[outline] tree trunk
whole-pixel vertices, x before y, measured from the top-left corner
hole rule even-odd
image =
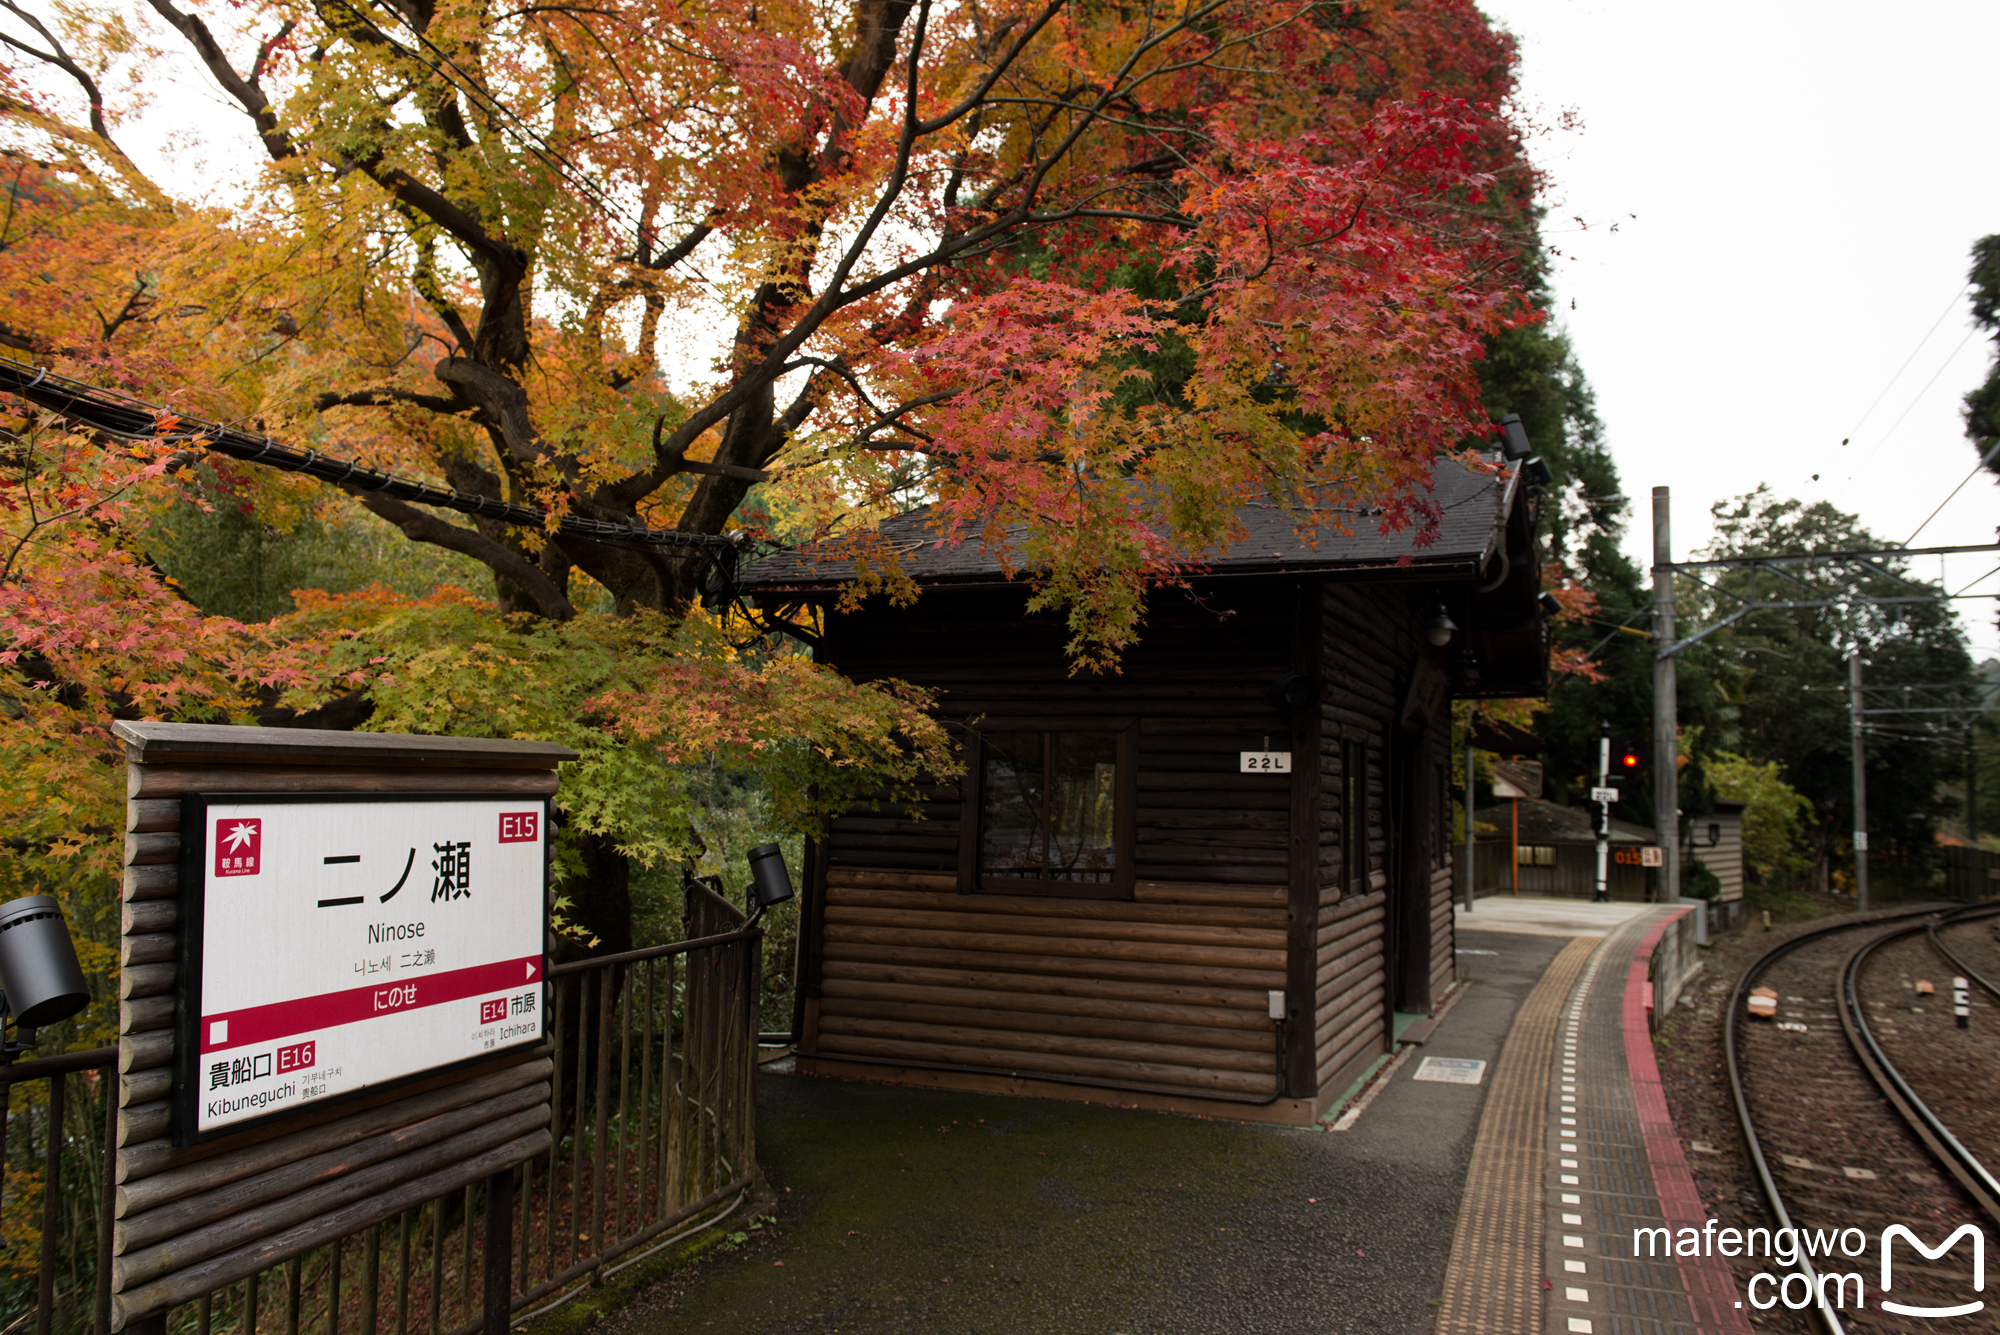
[[[582,873],[557,883],[555,894],[569,899],[568,920],[598,941],[591,947],[569,938],[557,938],[558,962],[633,949],[630,862],[607,836],[582,834],[575,842],[583,864]]]

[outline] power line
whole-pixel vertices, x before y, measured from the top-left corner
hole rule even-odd
[[[1969,280],[1953,296],[1932,326],[1918,342],[1904,362],[1892,376],[1847,434],[1850,439],[1860,428],[1893,387],[1895,383],[1913,361],[1972,285]]]
[[[1969,473],[1918,527],[1904,543],[1905,547],[1917,537],[1978,473],[1987,467],[2000,452],[2000,442],[1996,442],[1985,454]]]
[[[1937,380],[1978,331],[1970,329],[1965,337],[1920,389],[1889,429],[1855,466],[1857,471],[1873,458],[1889,440]]]

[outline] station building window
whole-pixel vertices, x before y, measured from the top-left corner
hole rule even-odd
[[[967,758],[969,839],[961,839],[961,888],[1003,893],[1128,898],[1133,880],[1132,854],[1134,741],[1129,727],[1109,732],[1001,726],[981,729]]]

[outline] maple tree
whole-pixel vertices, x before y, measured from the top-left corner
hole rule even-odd
[[[1488,432],[1476,371],[1485,339],[1540,317],[1524,286],[1535,179],[1506,113],[1513,49],[1466,1],[1183,0],[1179,3],[641,0],[508,7],[449,0],[256,0],[206,8],[0,2],[1,343],[19,361],[405,477],[540,510],[544,523],[446,515],[351,484],[341,489],[216,458],[169,422],[128,449],[41,411],[12,418],[8,530],[24,558],[4,574],[13,747],[47,744],[102,788],[104,721],[117,712],[237,718],[365,700],[372,726],[568,731],[668,760],[702,746],[735,747],[781,787],[824,780],[829,797],[951,765],[916,696],[841,684],[781,655],[751,662],[694,605],[714,566],[702,550],[631,541],[631,529],[817,536],[843,544],[869,590],[910,591],[868,522],[913,493],[934,502],[943,538],[987,541],[1071,620],[1077,665],[1107,670],[1140,627],[1147,587],[1185,575],[1255,495],[1293,505],[1306,525],[1427,525],[1435,461]],[[210,504],[202,470],[236,502],[277,523],[339,503],[487,568],[496,599],[348,594],[256,626],[200,614],[146,558],[145,526],[166,507]],[[193,69],[235,102],[244,133],[212,144],[242,186],[197,189],[121,146],[162,111],[146,94]],[[578,792],[597,878],[686,842],[685,832],[637,820],[636,788],[619,795],[608,763]],[[453,718],[428,715],[403,685],[443,671],[454,651]],[[28,837],[37,858],[96,856],[51,835]],[[583,913],[585,928],[616,940],[616,902]],[[517,709],[536,690],[563,708]]]
[[[754,485],[774,485],[809,528],[835,529],[903,466],[919,466],[951,534],[983,533],[1087,612],[1080,652],[1106,662],[1134,629],[1138,589],[1186,563],[1252,492],[1277,492],[1317,517],[1383,504],[1393,524],[1425,520],[1421,483],[1436,456],[1485,426],[1473,372],[1481,336],[1524,316],[1508,209],[1481,206],[1499,174],[1526,175],[1501,101],[1511,52],[1471,6],[1224,0],[1114,7],[1051,0],[950,8],[913,0],[735,6],[659,0],[609,5],[262,3],[207,15],[151,0],[148,23],[65,9],[21,35],[0,110],[64,177],[126,204],[119,229],[89,224],[91,260],[22,284],[45,298],[8,317],[16,342],[198,410],[568,514],[718,533]],[[245,113],[268,162],[251,197],[224,215],[175,200],[116,147],[116,114],[98,80],[167,36],[180,41]],[[410,536],[471,555],[493,569],[503,608],[567,617],[578,572],[630,607],[684,608],[695,594],[699,562],[613,543],[447,520],[365,493],[360,502]],[[1137,357],[1172,344],[1188,367],[1171,390],[1110,410]],[[1171,295],[1139,297],[1119,267],[1165,274]]]

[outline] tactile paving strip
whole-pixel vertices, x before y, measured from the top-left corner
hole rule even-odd
[[[1534,1324],[1552,1335],[1696,1335],[1680,1270],[1672,1257],[1643,1257],[1633,1254],[1634,1228],[1656,1226],[1662,1221],[1652,1167],[1636,1107],[1625,1049],[1623,1001],[1633,955],[1661,913],[1628,921],[1605,939],[1583,970],[1564,1008],[1552,1061],[1547,1099],[1552,1167],[1545,1187],[1547,1256],[1552,1284],[1545,1322]]]
[[[1545,1305],[1542,1268],[1548,1107],[1553,1094],[1548,1077],[1554,1057],[1559,1016],[1577,978],[1601,937],[1578,937],[1559,952],[1519,1009],[1496,1064],[1474,1144],[1465,1190],[1461,1199],[1435,1332],[1439,1335],[1522,1335],[1542,1328]]]

